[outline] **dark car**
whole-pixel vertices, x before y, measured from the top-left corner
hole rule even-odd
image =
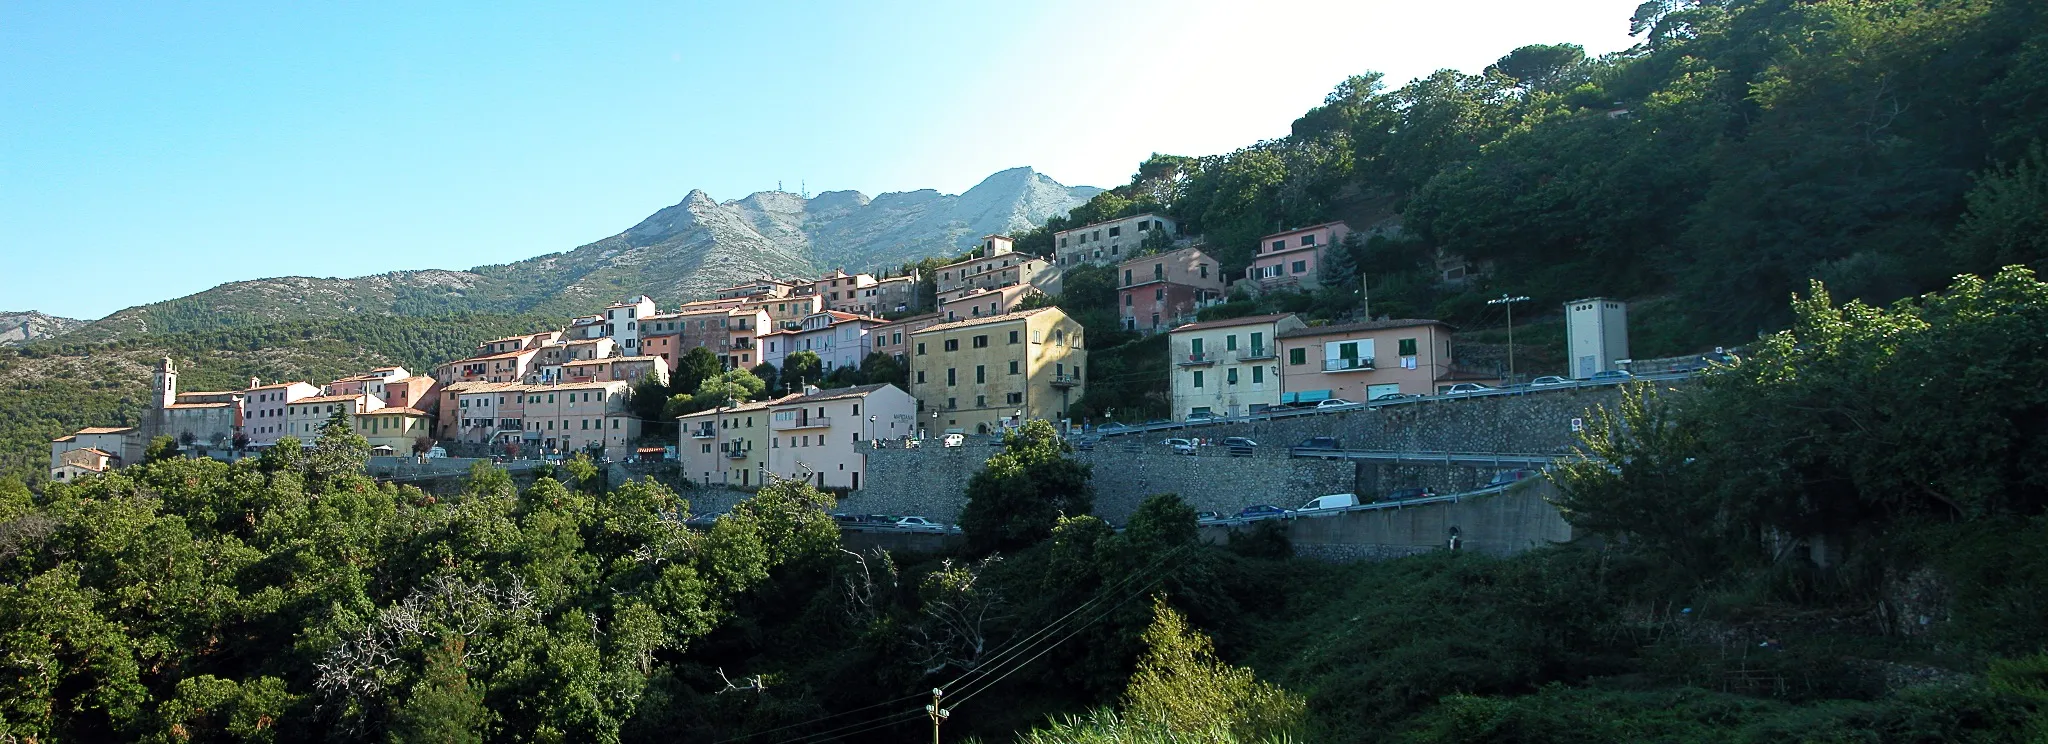
[[[1092,438],[1076,438],[1070,443],[1075,450],[1087,452],[1094,451],[1099,441]]]
[[[1426,487],[1401,488],[1390,492],[1381,500],[1386,501],[1401,501],[1433,497],[1437,495],[1433,490]]]
[[[1311,437],[1296,445],[1296,449],[1336,450],[1341,448],[1341,441],[1333,437]]]
[[[1235,457],[1253,455],[1259,444],[1255,441],[1246,437],[1227,437],[1222,441],[1228,455]]]
[[[843,525],[860,523],[863,519],[857,515],[851,515],[840,513],[833,513],[831,516],[834,521]]]
[[[1279,507],[1267,504],[1259,504],[1246,507],[1235,516],[1241,519],[1262,519],[1286,516],[1291,512]]]

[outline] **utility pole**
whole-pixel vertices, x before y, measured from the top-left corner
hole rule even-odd
[[[1371,321],[1373,317],[1370,311],[1369,278],[1364,272],[1361,272],[1361,291],[1363,299],[1364,320]]]
[[[1526,296],[1517,296],[1511,297],[1504,293],[1501,298],[1487,301],[1488,305],[1506,305],[1507,313],[1508,341],[1508,375],[1507,384],[1513,384],[1515,379],[1512,319],[1512,307],[1513,303],[1531,300]]]
[[[933,703],[925,707],[932,722],[932,744],[940,744],[940,726],[942,721],[949,717],[950,711],[944,709],[940,706],[943,693],[942,689],[934,688],[932,691]]]

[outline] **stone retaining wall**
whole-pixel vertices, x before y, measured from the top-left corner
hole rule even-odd
[[[1385,559],[1450,548],[1454,528],[1459,549],[1499,556],[1511,555],[1547,545],[1571,541],[1576,533],[1550,501],[1556,495],[1555,487],[1545,481],[1532,481],[1502,493],[1467,498],[1454,502],[1436,502],[1407,507],[1343,512],[1322,516],[1279,520],[1298,556],[1341,561]],[[1205,526],[1201,529],[1208,541],[1227,543],[1233,533],[1230,526]]]

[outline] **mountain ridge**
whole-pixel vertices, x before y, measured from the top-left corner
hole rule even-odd
[[[76,340],[96,340],[353,314],[432,316],[463,312],[572,314],[586,312],[621,295],[646,293],[666,304],[703,295],[714,289],[764,276],[803,276],[839,268],[855,271],[885,270],[932,255],[950,255],[965,250],[982,235],[1026,230],[1087,201],[1101,188],[1063,185],[1027,166],[998,171],[957,196],[926,189],[869,196],[854,190],[825,191],[810,197],[783,191],[764,191],[721,202],[699,188],[618,233],[565,251],[467,269],[401,270],[348,278],[289,276],[228,282],[192,295],[127,308],[67,330]]]
[[[85,325],[90,321],[55,316],[32,310],[20,311],[0,311],[0,346],[19,345],[30,341],[62,335]]]

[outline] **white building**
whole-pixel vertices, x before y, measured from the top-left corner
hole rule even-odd
[[[789,355],[801,351],[810,351],[818,355],[821,361],[821,370],[826,373],[847,366],[857,367],[873,349],[871,328],[886,324],[884,320],[835,311],[825,311],[805,317],[797,330],[785,330],[761,334],[757,339],[761,361],[783,368]]]
[[[1088,264],[1101,265],[1114,265],[1128,258],[1134,249],[1139,248],[1152,230],[1160,230],[1170,237],[1177,235],[1177,227],[1173,220],[1157,214],[1145,213],[1056,232],[1053,238],[1057,265],[1062,268]]]
[[[604,335],[616,341],[626,355],[639,356],[639,324],[641,318],[656,314],[656,304],[649,296],[641,295],[627,300],[608,305],[604,312]]]
[[[1590,298],[1565,303],[1567,346],[1567,356],[1571,376],[1577,379],[1587,379],[1597,373],[1620,368],[1615,361],[1630,358],[1627,331],[1627,308],[1625,302],[1606,298]]]
[[[320,389],[306,382],[291,382],[260,386],[253,385],[256,381],[252,379],[252,386],[245,391],[244,404],[245,408],[243,432],[252,446],[270,446],[287,433],[287,406],[300,400],[320,395]]]
[[[345,395],[315,396],[301,399],[286,405],[286,435],[300,438],[302,447],[312,447],[332,415],[339,410],[348,414],[352,426],[355,415],[384,408],[383,400],[360,393]]]
[[[769,430],[768,471],[779,477],[809,481],[815,486],[860,490],[867,467],[867,455],[874,439],[896,439],[913,435],[916,424],[916,401],[909,393],[887,383],[817,391],[769,405]]]

